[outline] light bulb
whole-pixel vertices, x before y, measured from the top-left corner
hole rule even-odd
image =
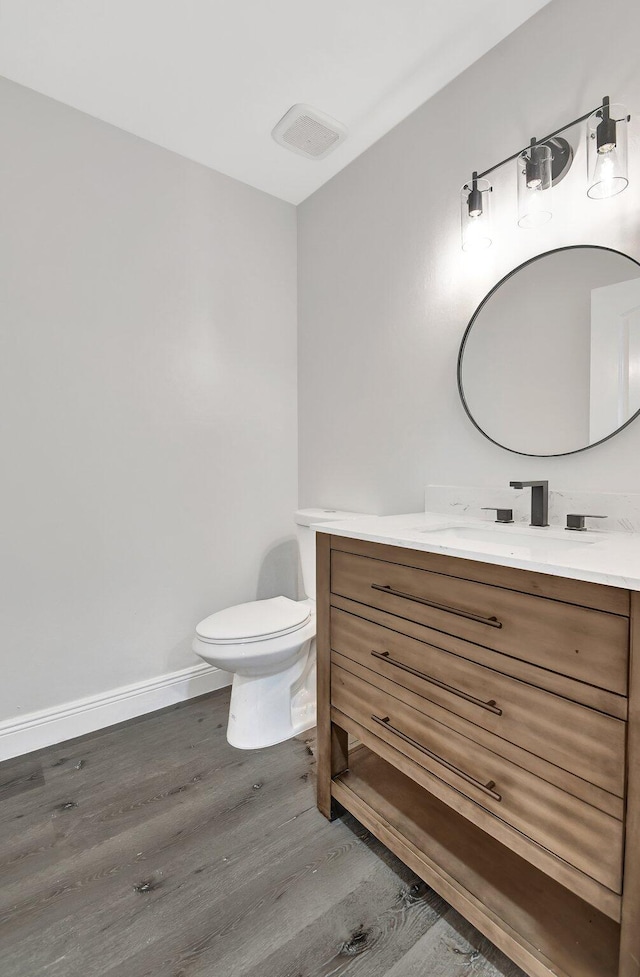
[[[525,172],[526,184],[529,189],[537,189],[541,187],[543,180],[542,176],[540,172],[540,167],[536,161],[532,160],[527,160],[525,168]]]
[[[599,154],[605,154],[610,152],[616,148],[616,141],[612,142],[609,142],[599,146],[598,151]]]
[[[461,188],[461,217],[462,247],[464,251],[487,249],[492,244],[491,225],[491,185],[485,178],[478,178],[474,171],[472,180]]]
[[[463,250],[467,251],[483,249],[489,247],[492,243],[488,233],[486,222],[477,217],[468,222],[464,231]]]
[[[477,218],[481,216],[483,212],[482,196],[481,191],[477,189],[477,186],[474,186],[469,193],[468,202],[469,218]]]
[[[615,170],[613,160],[611,157],[611,151],[603,152],[601,151],[596,165],[595,174],[595,180],[599,182],[601,186],[601,196],[606,197],[613,195],[614,191],[614,182]]]
[[[591,115],[587,124],[587,148],[588,178],[587,193],[590,198],[603,199],[615,196],[624,190],[628,184],[627,163],[627,135],[629,115],[623,106],[610,104],[609,99],[605,97],[601,108]]]
[[[591,185],[588,190],[588,196],[597,199],[603,199],[612,197],[623,191],[629,183],[626,174],[626,167],[622,164],[618,147],[608,152],[599,152],[595,154],[595,165]]]
[[[517,182],[518,194],[518,223],[520,227],[527,228],[538,227],[552,218],[551,198],[552,176],[552,149],[547,143],[532,143],[529,148],[521,153],[518,158]]]

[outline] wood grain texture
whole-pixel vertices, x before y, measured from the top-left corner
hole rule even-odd
[[[3,977],[353,977],[523,977],[521,972],[349,815],[331,825],[315,810],[315,742],[311,735],[261,751],[235,751],[225,740],[229,692],[223,690],[201,699],[34,754],[22,762],[23,771],[42,769],[42,782],[5,797],[0,804],[0,939]],[[0,764],[0,781],[15,781],[20,763]]]
[[[629,592],[624,589],[525,570],[400,547],[344,537],[334,536],[332,545],[335,550],[376,558],[406,566],[411,566],[472,581],[477,581],[542,597],[628,616],[630,612]]]
[[[317,734],[319,749],[317,780],[317,807],[330,821],[339,814],[331,794],[331,781],[333,776],[345,769],[348,761],[348,745],[347,734],[331,723],[330,712],[330,609],[331,571],[331,536],[318,532],[316,536],[316,583],[317,601],[316,607],[317,621]]]
[[[361,743],[332,782],[332,796],[532,977],[640,977],[640,878],[638,855],[640,840],[640,673],[636,660],[640,643],[640,596],[622,590],[334,536],[331,542],[331,723]]]
[[[623,722],[440,649],[333,608],[331,618],[331,642],[332,650],[372,671],[366,680],[379,683],[383,676],[395,684],[393,694],[403,697],[417,709],[427,702],[439,704],[441,721],[448,721],[442,710],[462,717],[474,726],[466,726],[467,735],[477,735],[476,726],[495,734],[486,745],[500,753],[501,740],[518,745],[530,753],[548,760],[565,770],[622,798],[625,786],[625,753],[626,727]],[[487,702],[495,703],[495,709],[484,707]]]
[[[26,790],[30,790],[44,785],[44,777],[42,766],[39,762],[27,762],[17,759],[3,764],[0,770],[0,803]]]
[[[621,897],[599,883],[579,872],[563,860],[545,849],[538,846],[533,860],[532,842],[518,830],[497,819],[460,793],[455,797],[447,784],[408,757],[393,748],[384,740],[372,734],[363,726],[334,710],[336,721],[342,723],[354,740],[388,762],[435,797],[472,822],[524,860],[532,863],[571,892],[575,893],[619,924],[621,913]],[[452,796],[455,802],[452,808]]]
[[[493,669],[527,683],[620,719],[627,720],[627,696],[613,693],[510,656],[497,653],[493,650],[425,626],[419,623],[400,618],[383,610],[359,603],[337,595],[332,595],[331,602],[333,607],[428,643],[433,644],[451,653]]]
[[[374,683],[382,690],[405,701],[424,714],[472,739],[529,772],[620,821],[624,819],[625,799],[603,790],[508,741],[502,739],[406,689],[398,695],[397,686],[382,675],[378,675]],[[332,651],[332,665],[346,669],[366,681],[370,681],[369,671],[356,662]]]
[[[477,827],[419,788],[416,784],[364,747],[352,755],[349,770],[335,781],[333,791],[347,809],[355,812],[360,820],[502,948],[533,977],[616,977],[620,927],[521,859],[505,847],[487,838]]]
[[[624,894],[622,915],[619,977],[639,977],[640,973],[640,593],[634,592],[631,596],[631,642],[629,687],[630,695],[627,748],[628,764],[626,834],[626,847],[624,871]]]
[[[477,742],[426,716],[405,703],[342,668],[333,666],[332,671],[332,702],[336,708],[452,787],[450,802],[455,807],[460,793],[474,801],[476,805],[492,814],[495,820],[483,821],[487,830],[498,829],[505,821],[538,844],[532,848],[532,859],[538,856],[538,846],[545,848],[616,893],[620,893],[622,880],[623,827],[622,823],[487,749]],[[391,728],[373,720],[373,716],[388,718]],[[396,730],[406,735],[423,749],[402,739]],[[491,789],[481,789],[484,784],[491,785]]]
[[[535,865],[553,879],[616,922],[620,921],[621,897],[610,889],[576,869],[561,858],[527,838],[523,833],[482,808],[463,794],[458,792],[454,793],[451,787],[434,774],[372,733],[367,729],[335,710],[335,719],[343,724],[349,733],[374,753],[387,761],[412,780],[455,811],[471,821],[489,836],[519,855],[522,859]]]
[[[370,605],[515,658],[619,694],[627,691],[629,623],[626,617],[460,578],[390,563],[379,553],[376,559],[333,551],[331,563],[331,592],[366,605]],[[389,587],[407,597],[397,596],[375,587]],[[446,610],[420,602],[425,599],[451,609]],[[465,614],[476,614],[483,622],[468,619]],[[485,623],[498,620],[500,627]]]

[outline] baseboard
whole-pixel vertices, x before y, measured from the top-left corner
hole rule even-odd
[[[229,673],[203,663],[171,673],[48,709],[0,722],[0,760],[6,760],[104,728],[224,687],[232,683]]]

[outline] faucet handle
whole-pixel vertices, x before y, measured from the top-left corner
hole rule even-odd
[[[480,507],[486,511],[495,511],[497,515],[496,522],[504,524],[513,523],[513,510],[510,508],[484,507]]]
[[[566,530],[577,531],[586,531],[585,519],[589,518],[604,519],[608,516],[600,515],[578,514],[567,514],[566,519]]]

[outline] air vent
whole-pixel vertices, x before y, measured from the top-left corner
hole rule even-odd
[[[272,136],[281,146],[308,158],[317,160],[322,159],[335,149],[337,145],[345,139],[347,134],[346,128],[336,120],[304,104],[296,104],[288,111],[273,129]]]

